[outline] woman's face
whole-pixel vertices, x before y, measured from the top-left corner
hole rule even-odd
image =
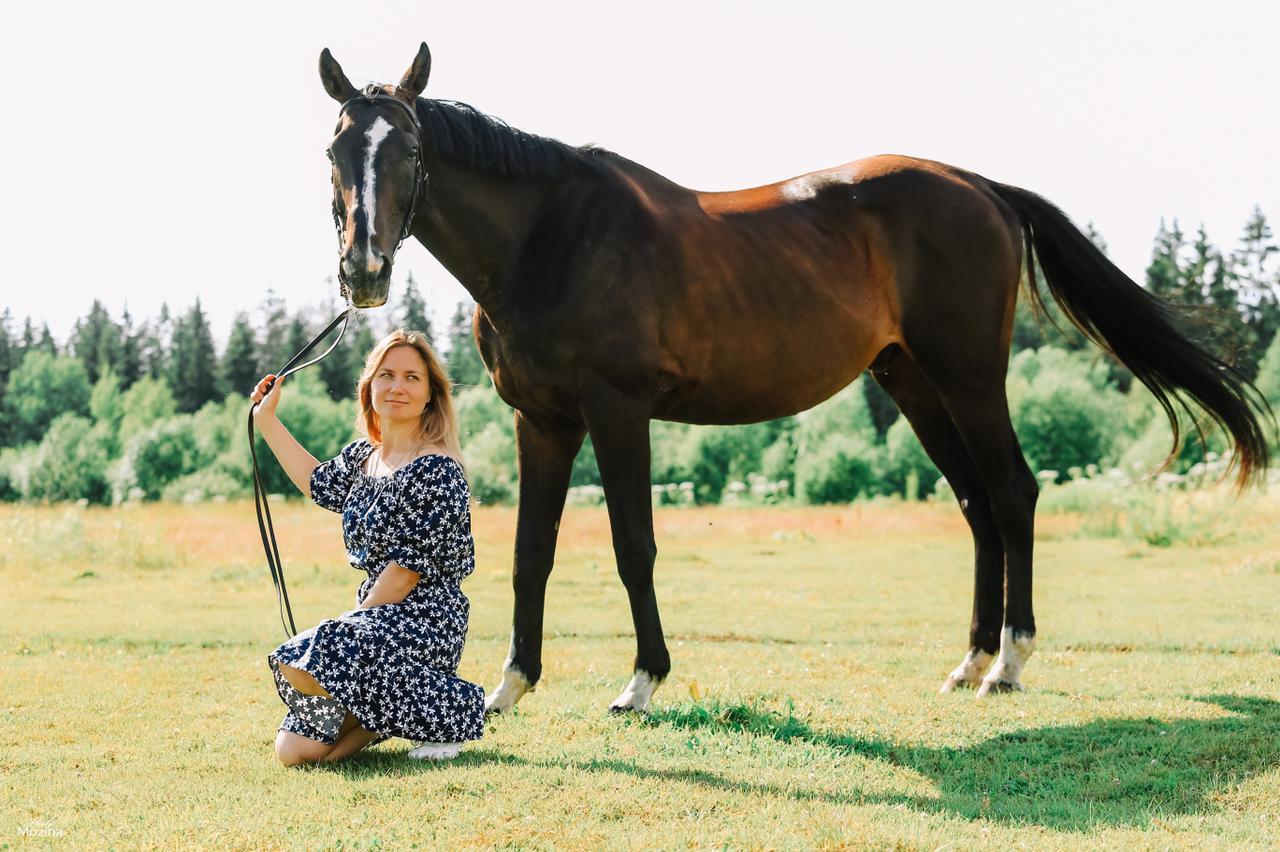
[[[374,410],[381,419],[382,429],[386,429],[388,423],[397,421],[417,423],[430,399],[430,392],[427,366],[421,355],[412,346],[402,345],[391,348],[386,354],[374,374],[370,388]]]

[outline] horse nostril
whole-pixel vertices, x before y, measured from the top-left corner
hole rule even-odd
[[[371,248],[366,257],[366,269],[369,274],[379,274],[387,262],[387,258],[381,251]]]

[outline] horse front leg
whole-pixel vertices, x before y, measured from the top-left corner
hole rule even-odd
[[[618,571],[629,598],[637,641],[637,649],[631,681],[609,708],[611,713],[647,711],[653,693],[670,672],[670,660],[661,625],[653,580],[656,549],[653,527],[650,463],[649,410],[634,401],[612,393],[606,393],[584,404],[584,413],[595,451],[604,489]]]
[[[535,419],[517,411],[515,424],[519,488],[519,498],[513,574],[514,602],[513,627],[509,652],[499,687],[486,697],[486,713],[500,713],[509,709],[527,692],[532,690],[540,678],[542,634],[546,586],[553,564],[559,525],[570,480],[573,462],[581,446],[585,433],[581,428]]]

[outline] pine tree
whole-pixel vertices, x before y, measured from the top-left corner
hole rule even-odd
[[[316,365],[321,379],[325,386],[331,399],[338,400],[351,400],[353,396],[354,382],[352,377],[355,370],[353,345],[356,338],[356,329],[361,320],[358,313],[349,318],[346,330],[329,355]],[[328,349],[337,334],[336,330],[317,346],[314,355],[318,355]],[[326,313],[334,316],[342,307],[335,302],[330,302]]]
[[[1213,349],[1231,363],[1241,362],[1248,345],[1240,321],[1237,293],[1228,275],[1227,264],[1221,253],[1212,243],[1203,224],[1200,224],[1190,248],[1190,257],[1182,269],[1182,290],[1187,303],[1209,307],[1204,316],[1208,323],[1205,331]]]
[[[195,305],[177,324],[174,331],[169,383],[177,402],[179,411],[185,413],[194,412],[207,402],[218,399],[217,364],[214,340],[197,296]]]
[[[0,316],[0,400],[3,399],[4,390],[9,375],[17,365],[18,341],[13,338],[13,320],[11,311],[7,306]]]
[[[231,392],[247,396],[252,388],[266,373],[259,362],[258,347],[252,326],[246,313],[240,311],[235,317],[221,361],[221,393]]]
[[[364,367],[365,360],[376,344],[376,339],[365,315],[361,314],[353,321],[355,334],[351,346],[350,360],[349,360],[351,372],[347,387],[351,389],[355,388],[359,380]]]
[[[472,319],[475,309],[474,303],[459,302],[451,319],[449,329],[450,347],[447,354],[446,366],[454,386],[468,387],[488,384],[489,380],[482,360],[477,349],[472,332]]]
[[[1280,254],[1280,248],[1274,241],[1274,234],[1260,207],[1255,206],[1247,223],[1240,241],[1240,247],[1231,255],[1231,271],[1242,292],[1242,301],[1252,307],[1267,296],[1276,297],[1267,269],[1271,256]]]
[[[119,376],[121,355],[123,347],[121,330],[110,317],[106,307],[96,298],[87,317],[82,320],[77,320],[68,343],[68,350],[84,364],[90,383],[94,384],[108,367]]]
[[[142,367],[146,374],[153,378],[166,378],[170,372],[169,364],[173,342],[173,321],[167,303],[162,302],[158,316],[155,320],[147,320],[139,332],[139,348]]]
[[[126,304],[122,316],[122,343],[119,367],[119,376],[122,390],[126,390],[143,375],[143,369],[141,351],[141,330],[133,328],[133,320]]]
[[[1274,278],[1268,272],[1269,262],[1280,250],[1274,241],[1274,235],[1260,208],[1255,206],[1242,235],[1239,248],[1232,252],[1230,263],[1230,278],[1238,296],[1239,308],[1247,328],[1247,349],[1243,367],[1252,367],[1251,376],[1255,373],[1258,363],[1275,338],[1280,323],[1280,268]]]
[[[1180,304],[1199,304],[1187,302],[1187,294],[1183,291],[1184,283],[1183,267],[1181,257],[1185,250],[1185,237],[1175,218],[1171,228],[1166,226],[1165,220],[1161,218],[1157,233],[1151,261],[1146,271],[1146,286],[1149,291],[1162,298]]]
[[[1109,248],[1105,240],[1092,221],[1085,224],[1084,233],[1095,246],[1105,255],[1109,255]]]
[[[16,362],[20,363],[25,353],[35,348],[35,334],[33,322],[29,316],[25,317],[20,349]]]
[[[1194,246],[1195,254],[1194,265],[1198,272],[1197,282],[1203,289],[1207,303],[1222,311],[1234,324],[1240,319],[1240,306],[1238,289],[1230,273],[1229,264],[1219,249],[1209,243],[1202,224]]]
[[[284,337],[283,354],[279,359],[278,363],[273,363],[268,372],[275,370],[284,365],[286,360],[302,350],[310,341],[313,335],[303,317],[299,312],[290,320]],[[309,360],[324,349],[317,351],[312,351],[305,360]]]
[[[261,347],[259,362],[267,373],[278,370],[296,350],[287,351],[285,337],[289,321],[287,309],[284,300],[272,289],[268,289],[265,297],[259,308],[261,319],[256,335]]]
[[[35,348],[46,352],[56,357],[59,353],[57,345],[46,322],[42,324],[41,334],[39,339],[35,345]]]
[[[431,345],[435,348],[434,336],[429,317],[426,312],[426,304],[419,291],[411,271],[407,278],[400,310],[400,326],[406,330],[418,331],[426,337]]]

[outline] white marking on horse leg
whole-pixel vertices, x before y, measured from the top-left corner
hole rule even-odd
[[[632,679],[628,685],[615,701],[610,706],[610,712],[616,713],[629,711],[646,712],[653,694],[662,682],[646,672],[637,668]]]
[[[374,169],[376,153],[381,143],[391,131],[392,127],[386,120],[379,116],[366,131],[365,136],[368,141],[363,167],[363,181],[359,204],[364,208],[366,215],[368,245],[367,258],[373,258],[372,241],[376,226],[376,175]]]
[[[971,648],[959,666],[949,674],[947,680],[941,688],[940,693],[950,693],[958,686],[975,687],[979,686],[982,677],[995,658],[993,655],[975,648]]]
[[[984,678],[977,695],[983,697],[993,692],[1019,691],[1023,689],[1020,679],[1023,668],[1034,651],[1035,641],[1035,634],[1022,632],[1015,633],[1011,627],[1005,627],[1001,634],[1001,648],[1000,653],[992,669]]]
[[[522,696],[533,689],[527,677],[513,662],[515,647],[513,634],[500,685],[496,690],[485,697],[485,713],[502,713],[512,708]]]
[[[509,665],[504,669],[502,680],[498,688],[486,697],[485,706],[486,713],[502,713],[514,707],[521,697],[532,689],[527,677],[516,667]]]

